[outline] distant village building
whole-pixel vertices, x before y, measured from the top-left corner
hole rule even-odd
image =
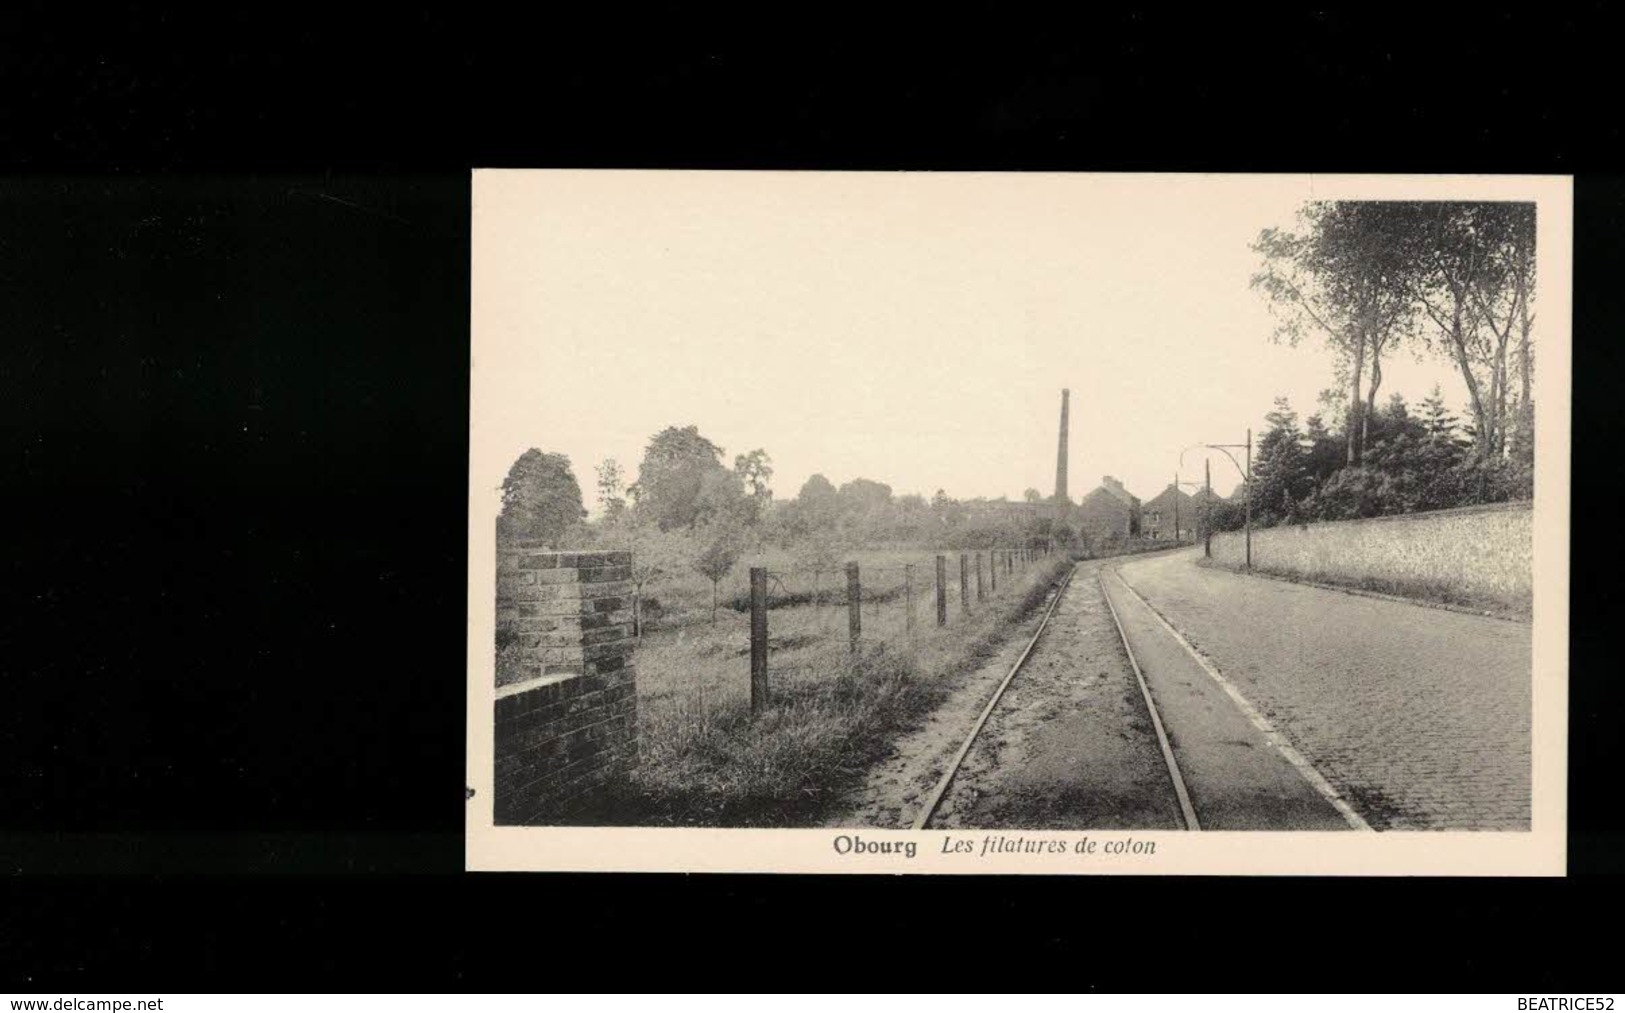
[[[1097,538],[1138,536],[1142,529],[1142,506],[1140,500],[1127,491],[1119,480],[1112,476],[1103,476],[1101,485],[1085,496],[1074,511],[1078,529]]]
[[[1201,503],[1197,498],[1180,490],[1171,483],[1160,493],[1142,505],[1142,530],[1146,537],[1154,539],[1194,539],[1197,535],[1197,525],[1200,517]]]

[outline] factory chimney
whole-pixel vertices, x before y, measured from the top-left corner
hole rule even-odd
[[[1063,504],[1068,503],[1068,473],[1069,397],[1069,389],[1063,389],[1062,394],[1059,429],[1055,492],[1054,497],[1057,502]]]

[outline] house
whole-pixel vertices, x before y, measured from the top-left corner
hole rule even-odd
[[[1142,530],[1146,537],[1157,539],[1194,539],[1200,515],[1200,502],[1196,497],[1186,493],[1170,483],[1163,491],[1142,505]]]
[[[1072,513],[1076,519],[1078,530],[1095,538],[1138,536],[1141,532],[1142,520],[1142,508],[1140,500],[1128,492],[1119,480],[1111,476],[1104,476],[1100,486],[1082,498]]]

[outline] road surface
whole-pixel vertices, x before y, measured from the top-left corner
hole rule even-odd
[[[1528,624],[1452,612],[1239,574],[1197,565],[1201,552],[1194,550],[1123,561],[1110,567],[1213,666],[1366,823],[1376,829],[1528,830],[1530,819],[1531,644]],[[1234,718],[1215,706],[1211,720],[1194,711],[1164,715],[1175,744],[1223,736],[1212,724]],[[1156,652],[1166,655],[1163,665],[1178,665],[1177,638],[1163,628]],[[1165,706],[1154,659],[1141,658],[1160,708]]]
[[[1123,639],[1132,647],[1201,830],[1528,829],[1530,820],[1530,630],[1527,625],[1239,574],[1198,565],[1199,549],[1081,563],[1026,665],[1016,675],[974,742],[932,820],[932,827],[1035,829],[1180,829],[1187,824]],[[925,726],[903,737],[832,826],[908,827],[982,709],[1039,624],[1036,614],[1011,631],[1010,640],[976,672],[967,674]]]

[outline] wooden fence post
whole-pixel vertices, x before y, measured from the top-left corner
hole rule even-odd
[[[989,565],[990,589],[992,593],[996,594],[997,590],[997,575],[999,563],[999,557],[998,550],[989,550]]]
[[[813,571],[813,605],[815,619],[821,628],[825,621],[821,591],[821,571],[815,567]]]
[[[913,640],[915,624],[915,611],[912,593],[913,581],[913,564],[905,564],[904,568],[905,582],[905,594],[906,608],[905,629],[911,641]]]
[[[935,557],[935,577],[937,622],[939,626],[945,626],[947,622],[946,575],[946,557],[940,554]]]
[[[765,567],[751,567],[750,572],[751,615],[750,633],[751,711],[755,714],[766,707],[768,699],[767,571]]]
[[[978,602],[985,601],[985,593],[983,579],[983,553],[979,551],[975,553],[976,589],[976,598]]]
[[[849,625],[849,648],[851,652],[857,653],[861,636],[861,585],[859,564],[850,561],[846,567]]]
[[[969,613],[968,587],[968,557],[965,553],[961,553],[959,559],[959,579],[961,612]]]

